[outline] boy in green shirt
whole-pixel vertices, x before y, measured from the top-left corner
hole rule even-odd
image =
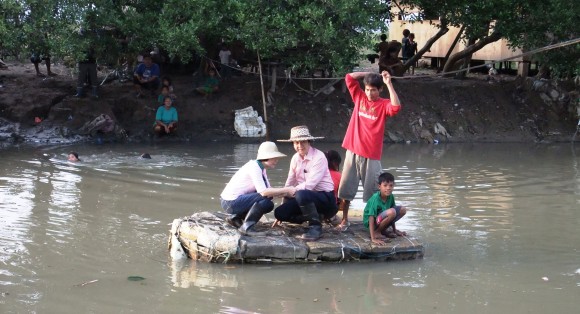
[[[394,196],[392,193],[395,183],[394,175],[384,171],[378,178],[378,186],[379,190],[370,197],[365,207],[363,217],[363,223],[369,230],[372,243],[384,246],[385,242],[382,238],[381,234],[388,238],[394,238],[397,236],[407,236],[406,232],[395,229],[395,223],[406,214],[406,208],[401,206],[396,206]],[[392,232],[387,232],[388,226],[392,226]]]

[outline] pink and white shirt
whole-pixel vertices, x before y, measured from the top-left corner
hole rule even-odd
[[[297,153],[292,157],[287,180],[285,184],[286,187],[293,186],[298,190],[306,190],[330,192],[334,191],[334,186],[328,167],[328,163],[325,154],[319,150],[314,148],[311,146],[306,156],[303,158]]]

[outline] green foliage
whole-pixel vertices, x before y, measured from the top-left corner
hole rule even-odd
[[[224,0],[218,1],[190,0],[1,0],[0,49],[11,54],[25,56],[34,50],[45,50],[55,57],[71,57],[78,60],[85,56],[88,49],[93,48],[101,62],[113,63],[120,55],[132,55],[158,47],[172,56],[188,62],[195,54],[216,57],[216,45],[221,42],[242,41],[253,59],[256,52],[265,58],[275,59],[302,69],[326,68],[341,72],[349,70],[356,61],[361,59],[360,52],[372,44],[371,35],[385,28],[389,15],[388,0]],[[404,6],[418,8],[422,14],[417,19],[438,16],[454,26],[466,25],[465,39],[481,38],[497,30],[515,47],[533,48],[577,37],[580,32],[576,22],[579,15],[577,0],[402,0],[392,2]],[[563,60],[578,60],[578,46],[539,56],[555,69],[564,69]],[[90,35],[79,35],[81,29],[90,30]]]
[[[81,58],[89,47],[96,47],[99,58],[114,59],[123,48],[123,53],[133,53],[157,47],[185,61],[190,60],[195,53],[203,55],[213,50],[218,42],[242,41],[249,51],[259,52],[264,58],[275,58],[302,68],[328,67],[343,71],[349,68],[359,57],[359,51],[369,44],[369,36],[375,31],[384,28],[388,13],[385,2],[380,0],[249,0],[245,1],[233,0],[212,1],[200,0],[169,0],[163,1],[141,0],[3,0],[3,19],[0,25],[3,50],[16,50],[20,55],[41,46],[42,50],[48,50],[53,56]],[[88,28],[96,30],[99,35],[89,39],[78,35],[79,30]],[[93,26],[86,25],[89,14],[93,19]],[[128,42],[125,46],[119,44],[124,39]]]

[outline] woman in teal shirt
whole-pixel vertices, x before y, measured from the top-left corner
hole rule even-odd
[[[177,123],[178,119],[177,111],[172,105],[172,98],[168,96],[164,98],[163,105],[158,108],[156,115],[156,121],[154,126],[154,130],[157,134],[161,135],[165,134],[169,134],[175,131],[177,127]]]

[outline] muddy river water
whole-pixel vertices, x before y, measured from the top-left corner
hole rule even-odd
[[[421,260],[396,262],[300,265],[228,265],[196,262],[171,263],[167,250],[168,230],[173,219],[201,211],[219,211],[219,193],[236,169],[256,155],[258,144],[204,143],[146,145],[93,145],[11,148],[0,151],[0,313],[377,313],[387,311],[397,313],[575,313],[580,305],[580,149],[569,144],[506,144],[390,145],[384,148],[382,166],[396,176],[395,194],[399,203],[409,208],[409,213],[397,226],[425,243],[425,256]],[[280,161],[277,168],[268,173],[274,186],[283,184],[290,163],[288,158]],[[66,163],[67,151],[79,151],[82,163]],[[345,155],[339,144],[313,144],[321,150],[334,149]],[[280,143],[279,147],[284,153],[292,154],[291,144]],[[138,159],[143,151],[152,154],[152,160]],[[353,207],[362,209],[364,205],[358,198]]]

